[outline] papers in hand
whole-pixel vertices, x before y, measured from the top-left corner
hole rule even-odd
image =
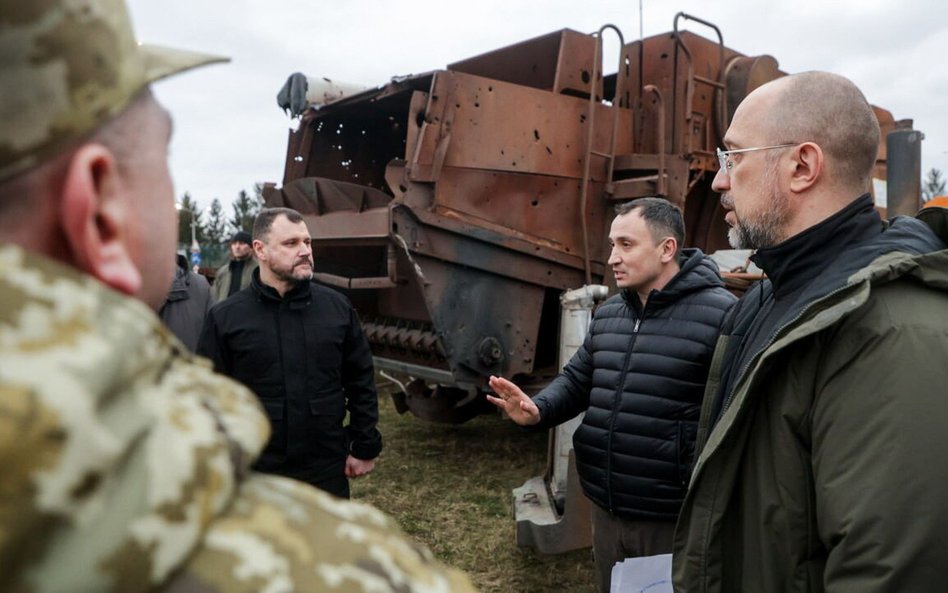
[[[628,558],[613,566],[610,593],[673,593],[671,578],[671,554],[660,555],[632,558]]]

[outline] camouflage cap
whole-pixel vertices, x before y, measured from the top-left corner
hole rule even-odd
[[[124,0],[0,0],[0,181],[40,163],[96,129],[103,123],[123,110],[134,97],[151,82],[201,65],[228,60],[221,57],[137,43]]]

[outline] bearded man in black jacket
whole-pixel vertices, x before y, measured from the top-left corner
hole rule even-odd
[[[586,412],[573,437],[576,463],[584,493],[593,503],[593,548],[601,593],[609,592],[612,567],[622,558],[671,553],[675,522],[688,484],[704,387],[723,316],[736,299],[724,287],[716,264],[697,249],[679,249],[684,240],[684,223],[680,209],[661,198],[643,198],[620,205],[610,230],[610,264],[620,291],[597,309],[584,342],[560,374],[532,400],[510,380],[491,376],[490,386],[500,397],[487,397],[519,424],[547,429]]]
[[[371,352],[355,310],[344,296],[329,288],[312,283],[313,263],[310,233],[300,213],[288,208],[262,209],[254,222],[253,247],[260,268],[254,271],[250,287],[213,307],[208,315],[197,352],[212,359],[216,370],[244,383],[258,395],[272,425],[272,436],[254,467],[260,471],[282,475],[304,481],[342,498],[349,498],[349,479],[371,473],[383,444],[377,428],[378,403]],[[343,424],[348,411],[349,424]]]

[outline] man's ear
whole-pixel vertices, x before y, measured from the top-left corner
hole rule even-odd
[[[265,254],[264,249],[264,243],[260,240],[254,239],[251,244],[254,257],[259,261],[263,261],[260,257]]]
[[[823,151],[816,143],[806,142],[796,148],[793,158],[794,168],[790,182],[790,190],[796,193],[800,193],[812,187],[822,175],[825,163]]]
[[[70,161],[63,184],[59,222],[76,266],[116,290],[132,296],[140,290],[142,283],[141,273],[134,264],[130,248],[131,231],[129,227],[131,206],[125,183],[114,156],[108,148],[98,144],[85,144],[76,151]]]
[[[662,239],[661,250],[661,263],[668,263],[674,259],[678,248],[678,244],[676,239],[670,236]]]

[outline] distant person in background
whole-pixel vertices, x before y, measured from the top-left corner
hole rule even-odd
[[[193,353],[196,349],[206,315],[214,302],[211,293],[210,285],[204,276],[190,271],[187,258],[179,253],[176,257],[175,276],[165,301],[158,313],[165,324],[187,347]]]
[[[253,258],[252,239],[251,234],[242,230],[235,233],[230,240],[230,261],[217,270],[213,286],[213,291],[215,302],[221,301],[250,285],[253,270],[257,268],[257,263]]]

